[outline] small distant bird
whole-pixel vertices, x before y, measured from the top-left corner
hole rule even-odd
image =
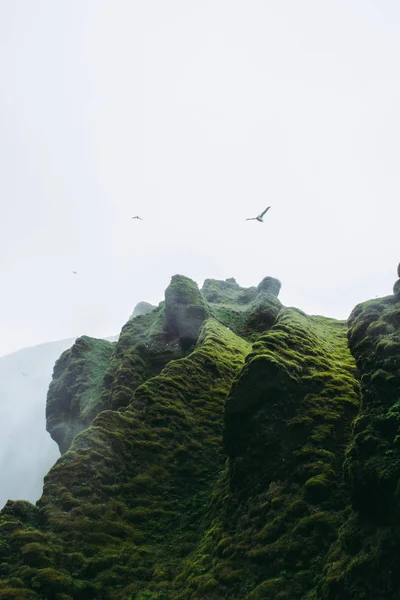
[[[21,372],[21,375],[26,377],[29,376],[25,373]]]
[[[75,271],[72,271],[73,274],[77,275],[79,274]]]
[[[133,216],[132,219],[144,220],[140,217],[140,216]]]
[[[263,212],[256,217],[252,218],[248,218],[245,220],[256,220],[260,222],[263,222],[263,217],[267,211],[272,207],[270,206],[268,206]]]

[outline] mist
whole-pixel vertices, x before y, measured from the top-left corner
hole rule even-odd
[[[4,357],[0,358],[0,505],[0,509],[8,499],[22,499],[34,502],[41,496],[44,476],[60,455],[57,445],[46,431],[45,411],[47,390],[51,377],[54,363],[62,351],[71,346],[74,340],[63,340],[58,342],[24,349]]]
[[[399,256],[398,227],[400,212],[399,157],[399,8],[395,2],[327,1],[214,2],[190,3],[181,1],[137,3],[126,0],[72,0],[67,2],[16,0],[0,4],[0,194],[3,210],[0,225],[0,276],[2,284],[0,356],[29,345],[81,335],[105,336],[113,334],[128,317],[132,306],[142,300],[158,304],[172,274],[183,273],[201,284],[205,278],[235,277],[241,286],[255,285],[267,274],[282,280],[281,301],[307,311],[345,319],[358,301],[390,293]],[[244,220],[270,205],[264,224]],[[130,219],[141,214],[143,222]]]

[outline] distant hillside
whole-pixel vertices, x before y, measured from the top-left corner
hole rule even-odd
[[[42,493],[43,477],[58,458],[59,452],[57,445],[46,430],[45,412],[47,391],[51,380],[54,364],[62,352],[73,345],[75,337],[23,349],[0,358],[0,508],[9,498],[36,501]]]

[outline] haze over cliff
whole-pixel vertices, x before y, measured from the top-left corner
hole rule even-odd
[[[206,600],[358,600],[362,598],[395,599],[400,583],[397,565],[400,552],[399,501],[400,279],[395,282],[392,295],[367,301],[355,307],[348,322],[307,314],[296,308],[287,308],[279,301],[280,281],[269,276],[252,288],[241,288],[234,279],[205,281],[202,290],[188,277],[175,275],[165,292],[165,300],[152,310],[127,321],[116,345],[83,336],[57,360],[47,399],[47,426],[63,454],[45,478],[44,492],[36,505],[21,501],[9,501],[0,514],[0,598],[36,600]]]
[[[8,498],[22,499],[35,501],[41,496],[44,476],[59,456],[58,448],[46,431],[45,408],[45,399],[55,361],[63,351],[74,343],[74,338],[24,349],[0,358],[0,506],[2,507]]]
[[[0,508],[9,498],[29,500],[34,502],[41,496],[43,485],[43,478],[59,456],[58,448],[46,430],[45,403],[47,392],[52,376],[54,364],[62,352],[74,344],[76,338],[72,338],[25,348],[0,358]]]

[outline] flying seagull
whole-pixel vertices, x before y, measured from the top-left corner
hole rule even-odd
[[[140,216],[133,216],[132,219],[144,220],[140,217]]]
[[[270,206],[268,206],[263,212],[256,217],[252,218],[248,218],[245,220],[256,220],[260,222],[263,222],[263,217],[265,214],[270,208]]]
[[[79,274],[75,271],[72,271],[73,274],[77,275]]]

